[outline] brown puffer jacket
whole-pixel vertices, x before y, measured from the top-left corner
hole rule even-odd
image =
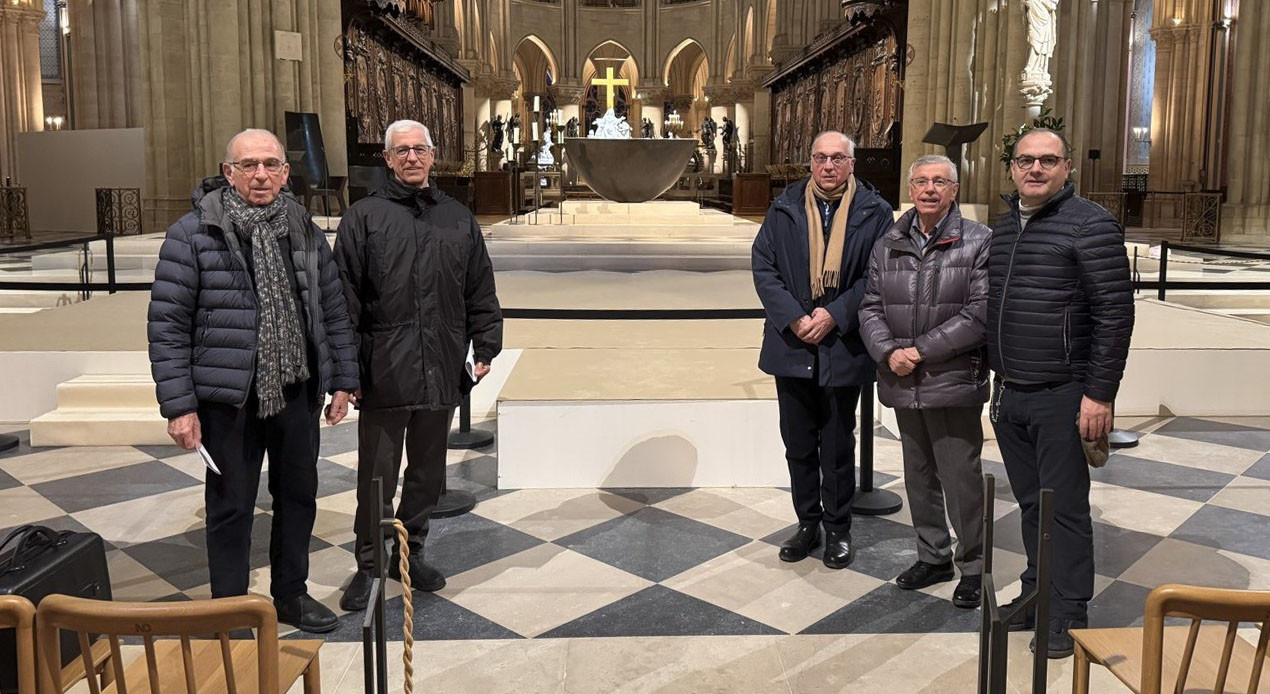
[[[969,407],[983,404],[989,397],[989,370],[986,357],[985,334],[990,229],[985,225],[963,219],[955,203],[923,258],[918,255],[908,234],[917,210],[908,210],[874,246],[870,261],[868,287],[860,309],[860,334],[870,354],[878,363],[878,391],[880,403],[893,408]],[[908,376],[899,376],[889,369],[888,360],[893,350],[915,346],[923,361]]]

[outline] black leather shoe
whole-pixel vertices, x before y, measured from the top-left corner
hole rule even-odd
[[[326,633],[335,629],[338,625],[338,618],[332,611],[305,593],[295,598],[285,601],[274,600],[274,604],[279,622],[293,626],[303,631],[311,633]]]
[[[793,535],[781,545],[779,556],[782,561],[791,562],[796,562],[806,558],[810,552],[820,545],[819,523],[816,524],[800,524]]]
[[[841,569],[847,567],[854,558],[854,552],[849,531],[826,531],[826,535],[824,555],[824,565],[831,569]]]
[[[1012,632],[1017,632],[1033,630],[1035,627],[1035,610],[1030,608],[1024,613],[1021,618],[1007,625],[1007,631]],[[999,607],[999,612],[1009,612],[1015,610],[1017,606],[1022,602],[1022,596],[1006,604]]]
[[[952,601],[955,606],[964,609],[973,609],[981,605],[981,575],[963,575],[960,580],[953,594]]]
[[[935,584],[952,580],[955,576],[953,566],[951,562],[941,565],[933,564],[918,560],[911,567],[900,574],[894,581],[899,588],[906,590],[915,590]]]
[[[366,608],[369,598],[373,578],[371,572],[359,570],[354,576],[342,596],[340,602],[340,608],[346,611],[359,611]]]
[[[1063,659],[1071,656],[1074,651],[1074,642],[1069,629],[1086,627],[1085,621],[1074,620],[1057,617],[1052,617],[1049,621],[1047,655],[1048,659]],[[1034,636],[1029,645],[1030,650],[1035,654],[1036,642]]]
[[[423,561],[422,556],[418,554],[412,554],[409,558],[411,589],[427,592],[434,592],[445,587],[446,580],[439,570]],[[395,580],[401,581],[398,555],[394,554],[394,559],[389,568],[389,577]]]

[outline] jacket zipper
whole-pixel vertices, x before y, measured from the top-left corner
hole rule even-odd
[[[1064,353],[1064,358],[1067,365],[1071,365],[1070,327],[1069,329],[1070,306],[1064,307],[1062,329],[1062,334]]]
[[[1002,377],[1009,378],[1003,339],[1003,326],[1005,319],[1005,308],[1009,285],[1012,275],[1013,265],[1018,244],[1023,234],[1024,230],[1019,211],[1015,206],[1014,211],[1019,230],[1012,247],[1010,259],[1007,268],[1007,273],[1003,284],[998,319],[998,346],[1001,356]]]

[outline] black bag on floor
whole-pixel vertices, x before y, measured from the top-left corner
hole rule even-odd
[[[111,600],[111,590],[103,540],[97,534],[53,530],[43,526],[27,525],[13,530],[0,544],[0,594],[22,595],[37,605],[48,594],[63,594],[86,598]],[[0,630],[0,694],[15,694],[17,690],[15,630],[10,629]],[[81,653],[79,643],[75,633],[63,631],[61,635],[61,659],[64,666]]]

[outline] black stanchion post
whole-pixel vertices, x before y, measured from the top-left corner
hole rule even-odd
[[[1162,302],[1166,300],[1167,265],[1168,261],[1169,244],[1166,239],[1161,241],[1160,248],[1157,299]]]
[[[1050,604],[1052,593],[1051,581],[1053,500],[1054,492],[1050,489],[1041,489],[1040,494],[1039,522],[1037,552],[1037,585],[1035,597],[1035,648],[1033,656],[1033,692],[1047,692],[1047,676]]]
[[[890,490],[876,489],[873,483],[874,424],[873,405],[873,384],[863,385],[860,395],[860,422],[859,455],[860,483],[852,502],[852,512],[859,515],[888,515],[898,512],[903,506],[902,498]]]
[[[978,679],[978,694],[987,694],[989,690],[989,670],[992,641],[991,637],[994,628],[993,617],[995,610],[995,586],[992,575],[993,541],[993,513],[995,493],[995,477],[986,473],[983,477],[983,495],[984,501],[982,519],[983,535],[982,539],[984,548],[980,607],[981,611],[981,627],[979,648]]]
[[[494,435],[490,432],[479,430],[472,430],[471,425],[471,415],[470,394],[465,394],[459,406],[460,421],[458,429],[450,432],[448,440],[448,448],[466,450],[486,448],[494,443]]]
[[[116,293],[116,284],[117,280],[116,273],[116,264],[114,240],[114,233],[108,233],[105,238],[106,249],[108,293],[112,295]]]

